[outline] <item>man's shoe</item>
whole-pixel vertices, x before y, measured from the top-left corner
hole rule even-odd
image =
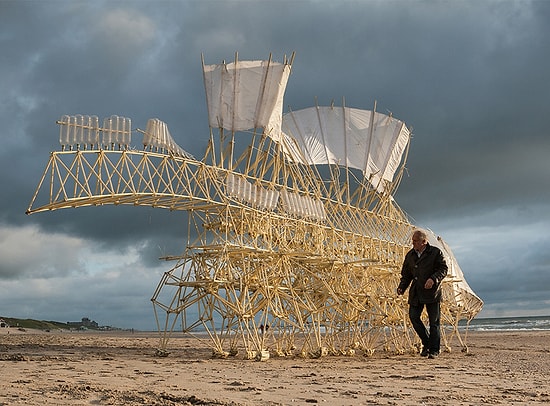
[[[429,356],[430,353],[428,349],[424,347],[423,346],[422,352],[421,350],[420,356],[425,357]]]
[[[430,351],[428,355],[429,360],[430,359],[434,359],[439,355],[439,351],[433,351],[435,352]]]

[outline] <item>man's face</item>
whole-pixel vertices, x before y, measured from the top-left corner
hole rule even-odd
[[[416,234],[415,233],[412,237],[412,242],[413,248],[417,251],[422,251],[426,245],[426,241]]]

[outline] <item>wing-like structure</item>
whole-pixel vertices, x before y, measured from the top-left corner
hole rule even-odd
[[[302,150],[307,163],[312,165],[327,164],[333,164],[361,170],[364,176],[374,188],[380,191],[385,190],[385,185],[392,180],[401,162],[402,157],[410,138],[410,132],[405,123],[391,116],[372,111],[345,107],[321,107],[317,106],[289,113],[283,116],[283,132],[290,135],[296,139]],[[301,158],[297,156],[291,156],[292,160],[300,162]]]
[[[143,138],[143,144],[145,148],[148,148],[162,151],[190,159],[195,159],[192,155],[179,146],[172,137],[166,124],[157,118],[153,118],[148,120],[145,132]]]

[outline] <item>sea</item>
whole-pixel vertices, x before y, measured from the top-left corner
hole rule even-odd
[[[527,316],[525,317],[514,317],[492,318],[474,318],[470,323],[468,330],[471,331],[550,331],[550,316]],[[459,324],[460,327],[465,328],[466,324],[463,320]]]

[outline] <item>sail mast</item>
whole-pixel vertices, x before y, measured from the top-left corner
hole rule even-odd
[[[350,202],[350,186],[349,177],[348,154],[348,146],[347,127],[346,112],[345,103],[345,99],[346,98],[342,97],[342,112],[344,119],[342,120],[343,130],[344,147],[345,155],[345,164],[347,197],[346,198],[349,205]]]

